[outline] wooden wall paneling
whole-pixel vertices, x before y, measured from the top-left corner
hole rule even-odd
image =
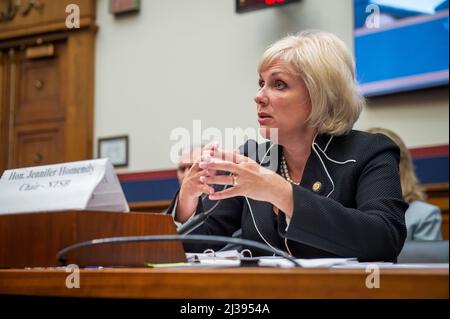
[[[50,122],[48,123],[39,123],[17,126],[14,129],[14,148],[13,167],[27,167],[40,165],[60,163],[65,161],[63,150],[64,148],[64,141],[65,131],[63,122]]]
[[[18,54],[16,49],[10,48],[8,54],[8,85],[6,86],[7,90],[7,100],[5,104],[8,112],[7,116],[8,134],[7,143],[4,148],[8,152],[7,159],[7,167],[11,166],[13,162],[13,147],[14,139],[12,131],[13,130],[16,99],[16,95],[17,75],[18,72],[17,67],[17,56]]]
[[[68,35],[69,34],[67,30],[64,30],[60,32],[55,32],[44,34],[37,34],[29,36],[17,38],[9,39],[1,39],[0,45],[0,49],[5,50],[3,49],[18,48],[22,47],[25,48],[29,48],[33,46],[37,46],[51,44],[59,41],[63,41],[67,39]]]
[[[449,186],[447,182],[442,184],[431,184],[425,186],[427,195],[428,197],[427,202],[436,206],[440,207],[442,216],[442,224],[441,226],[442,236],[444,240],[449,240]]]
[[[72,4],[78,5],[80,9],[80,27],[83,28],[95,24],[96,6],[96,0],[38,0],[43,6],[41,10],[37,10],[33,9],[25,16],[20,13],[16,14],[13,20],[0,22],[0,39],[4,39],[30,35],[32,34],[52,32],[53,31],[67,29],[65,23],[68,13],[65,12],[67,5]],[[22,6],[29,1],[21,1]]]
[[[8,126],[6,123],[8,116],[8,111],[6,107],[6,96],[5,91],[7,90],[6,86],[8,82],[6,79],[6,53],[0,50],[0,176],[6,167],[7,159],[7,152],[5,148],[7,144],[8,138]]]
[[[63,211],[59,212],[42,212],[0,215],[0,267],[37,267],[58,266],[57,254],[60,250],[73,244],[100,238],[120,236],[167,235],[176,235],[176,227],[171,217],[158,214],[153,214],[88,211]],[[119,243],[96,245],[82,248],[66,253],[65,258],[68,264],[74,263],[80,266],[108,265],[145,267],[147,262],[186,262],[182,241],[156,241],[152,242]]]
[[[96,29],[95,24],[96,0],[39,0],[43,5],[42,10],[31,10],[26,16],[18,12],[11,21],[0,20],[0,48],[2,65],[0,69],[0,150],[0,169],[32,165],[83,160],[92,158],[93,148],[93,124],[95,40]],[[80,7],[81,21],[81,29],[68,29],[65,24],[68,13],[64,10],[68,4],[76,4]],[[0,11],[4,13],[2,5],[6,2],[0,2]],[[38,130],[33,133],[32,128]]]
[[[43,59],[27,59],[25,55],[25,46],[15,50],[12,63],[10,83],[11,83],[10,97],[11,101],[9,113],[13,119],[10,123],[9,131],[12,137],[9,144],[9,152],[11,156],[8,162],[8,167],[13,168],[59,163],[65,161],[63,150],[64,136],[64,122],[66,86],[70,84],[66,77],[66,56],[63,43],[58,47],[60,56]],[[36,81],[42,81],[42,88],[36,87]]]
[[[4,244],[0,244],[0,267],[9,267],[9,264],[23,267],[34,266],[48,266],[57,264],[55,252],[76,242],[75,233],[72,226],[76,223],[76,216],[68,212],[63,214],[47,213],[33,213],[33,215],[27,214],[18,214],[0,215],[0,238],[1,236]]]
[[[158,201],[136,202],[130,202],[128,203],[130,208],[130,210],[138,212],[160,213],[164,213],[168,208],[171,202],[172,201],[167,201],[163,200],[165,201]]]
[[[24,51],[21,52],[20,57],[18,88],[16,92],[18,95],[15,110],[15,124],[30,123],[30,122],[54,120],[64,120],[65,114],[67,79],[67,62],[66,45],[64,43],[50,44],[55,48],[55,52],[53,56],[49,57],[34,59],[27,58]]]
[[[95,36],[97,29],[90,28],[71,33],[68,39],[67,46],[68,55],[67,62],[68,81],[72,84],[67,87],[68,91],[66,111],[66,127],[67,131],[65,143],[65,156],[68,161],[82,160],[92,158],[93,146],[93,121],[94,87]]]

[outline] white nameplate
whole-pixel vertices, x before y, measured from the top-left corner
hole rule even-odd
[[[8,170],[4,172],[0,180],[0,214],[7,214],[33,212],[71,210],[84,210],[107,211],[128,212],[129,208],[118,179],[108,158],[60,164]]]

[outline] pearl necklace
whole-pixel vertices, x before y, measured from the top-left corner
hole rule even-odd
[[[281,162],[281,173],[284,178],[289,182],[295,185],[300,185],[300,182],[296,182],[291,179],[289,174],[286,160],[284,155],[282,155]]]

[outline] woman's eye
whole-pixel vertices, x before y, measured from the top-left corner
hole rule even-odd
[[[264,85],[265,84],[263,80],[259,80],[258,84],[259,88],[262,88]]]
[[[286,88],[286,84],[282,81],[278,80],[276,82],[275,80],[275,85],[274,85],[276,89],[282,89]]]

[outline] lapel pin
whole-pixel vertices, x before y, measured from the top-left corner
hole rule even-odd
[[[318,192],[322,187],[322,186],[321,182],[317,181],[313,184],[312,189],[314,192]]]

